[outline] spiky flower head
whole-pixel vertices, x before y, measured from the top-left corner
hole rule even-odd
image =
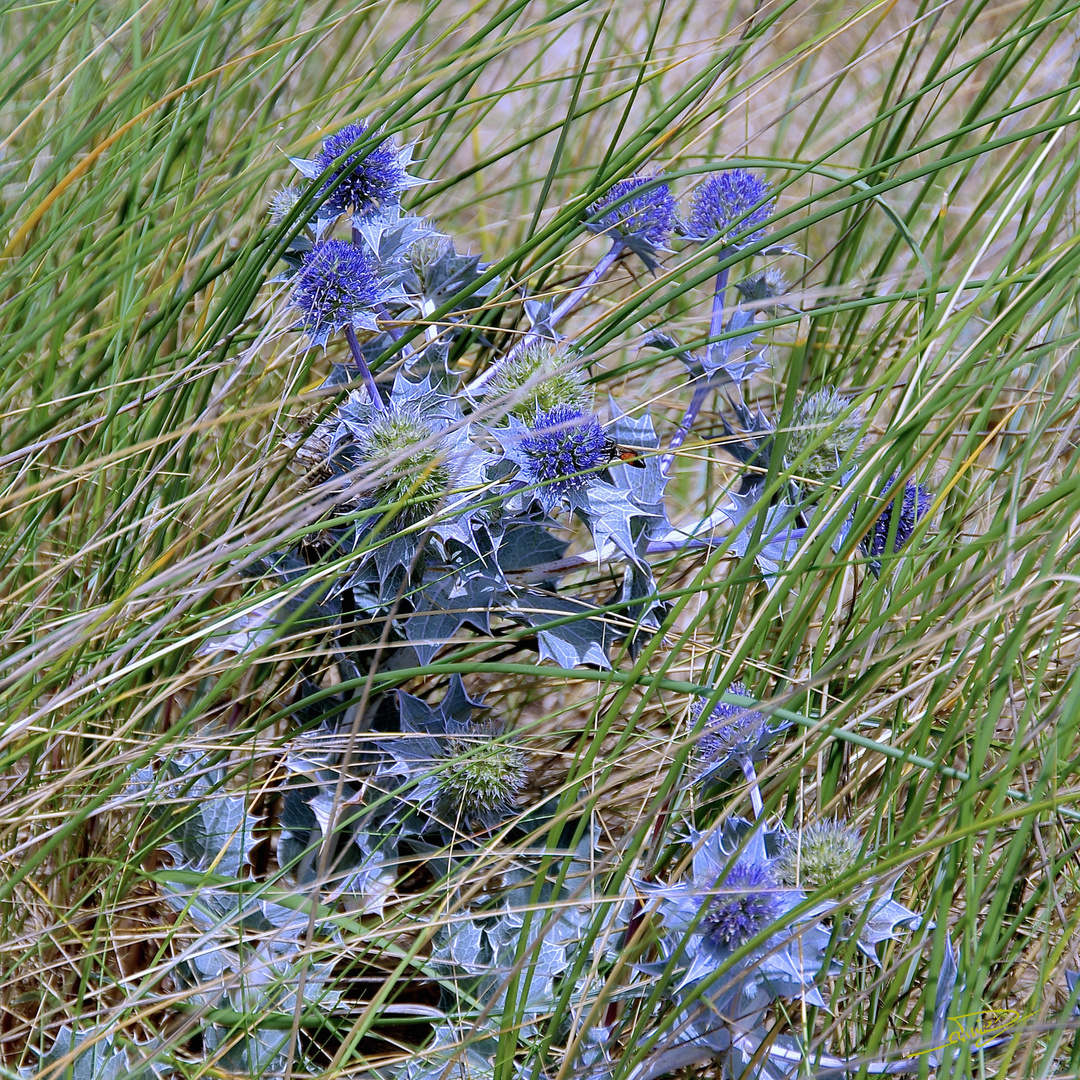
[[[276,191],[271,198],[269,209],[269,216],[271,223],[277,224],[286,218],[302,197],[304,193],[304,188],[300,186],[286,186]]]
[[[765,302],[784,296],[788,291],[789,287],[784,274],[776,268],[768,268],[735,283],[735,287],[745,300],[763,305],[763,310],[775,312],[775,305],[766,305]]]
[[[632,177],[618,181],[599,198],[589,205],[587,227],[593,232],[614,234],[624,238],[640,237],[655,247],[661,247],[667,242],[676,217],[676,204],[668,185],[647,177]]]
[[[426,414],[421,407],[411,404],[393,405],[375,415],[359,442],[358,451],[361,462],[378,471],[379,478],[371,494],[380,502],[393,504],[416,500],[416,504],[404,507],[400,512],[405,518],[419,520],[431,513],[437,500],[453,487],[455,476],[449,448],[441,435],[444,424]]]
[[[759,711],[719,701],[713,708],[707,717],[696,747],[697,781],[722,778],[740,770],[743,760],[759,760],[774,737],[788,725],[783,723],[770,725],[768,717]],[[728,685],[725,692],[744,697],[749,695],[744,683],[736,681]],[[691,708],[691,722],[696,726],[705,707],[705,701],[699,701]]]
[[[485,402],[504,409],[528,423],[560,406],[584,412],[592,407],[593,396],[580,372],[573,367],[567,352],[552,343],[539,341],[530,344],[517,355],[500,365],[485,389]]]
[[[841,878],[856,866],[863,844],[859,831],[839,820],[827,819],[788,833],[775,865],[776,878],[783,884],[812,891]]]
[[[610,460],[610,445],[597,417],[582,409],[567,405],[558,405],[546,412],[537,414],[524,436],[519,439],[516,456],[527,483],[541,487],[549,498],[558,498],[588,486],[594,478],[596,470]]]
[[[491,456],[473,445],[471,425],[465,423],[457,403],[434,389],[429,378],[413,382],[400,370],[384,408],[375,408],[366,392],[354,391],[312,435],[319,438],[314,452],[325,446],[325,460],[340,490],[340,506],[381,503],[384,512],[394,505],[399,524],[409,525],[440,511],[431,528],[440,538],[465,532],[465,509],[455,494],[482,485]],[[456,508],[446,515],[443,511],[457,502]]]
[[[658,266],[655,257],[657,250],[665,247],[677,220],[677,205],[668,185],[647,177],[631,177],[617,182],[587,208],[586,228],[596,233],[610,235],[639,256],[651,271]]]
[[[450,237],[444,234],[432,231],[422,235],[409,247],[406,257],[412,270],[423,284],[426,275],[454,247]]]
[[[527,776],[525,756],[519,748],[501,738],[501,727],[489,723],[473,725],[470,731],[446,736],[443,747],[445,760],[436,773],[437,793],[434,807],[441,820],[455,823],[460,820],[470,827],[480,823],[501,821],[512,813],[518,793],[525,787]]]
[[[902,498],[898,508],[896,498],[892,499],[877,520],[872,531],[864,541],[864,547],[872,560],[871,567],[877,566],[879,573],[880,565],[877,561],[887,550],[889,533],[896,517],[895,538],[892,547],[892,554],[899,553],[910,539],[919,520],[929,512],[933,499],[927,487],[910,479],[905,485]],[[896,478],[895,473],[882,492],[882,497],[893,486]]]
[[[787,441],[785,464],[793,467],[797,475],[815,483],[820,483],[835,475],[844,458],[858,446],[862,419],[860,410],[851,410],[848,399],[831,386],[801,397],[796,404]],[[795,466],[796,459],[808,450],[808,456]]]
[[[383,209],[397,203],[401,195],[413,182],[406,172],[410,156],[389,137],[362,151],[359,146],[367,137],[368,125],[364,120],[343,128],[323,141],[321,151],[314,160],[318,168],[317,175],[331,171],[320,192],[333,188],[332,203],[352,209],[359,218],[377,216]]]
[[[525,787],[528,772],[524,753],[498,722],[472,722],[471,713],[484,705],[469,698],[460,677],[455,675],[442,702],[434,710],[418,698],[399,691],[401,736],[377,742],[385,757],[377,775],[409,780],[411,786],[393,816],[422,834],[433,824],[444,834],[493,828],[514,812],[517,795]]]
[[[783,912],[783,906],[777,892],[777,883],[767,864],[748,861],[741,861],[734,864],[722,877],[702,919],[701,929],[707,942],[716,949],[734,950],[773,924]]]
[[[306,331],[313,345],[325,345],[330,336],[348,327],[377,329],[374,307],[381,301],[382,294],[375,268],[361,249],[349,243],[337,240],[328,240],[315,245],[305,257],[295,280],[291,303],[302,312],[302,329]]]
[[[691,240],[704,241],[719,238],[723,247],[743,247],[754,243],[765,235],[764,224],[771,215],[775,206],[775,200],[768,198],[770,185],[746,169],[734,168],[712,173],[692,195],[690,212],[682,231]]]

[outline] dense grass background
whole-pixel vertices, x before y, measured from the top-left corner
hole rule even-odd
[[[160,1035],[183,1076],[221,1075],[187,1048],[200,1021],[167,983],[168,960],[190,930],[156,901],[156,837],[127,783],[132,771],[184,745],[227,751],[236,789],[273,825],[265,800],[289,737],[299,671],[337,680],[320,641],[296,632],[236,658],[199,654],[199,643],[274,587],[242,581],[237,569],[311,530],[315,516],[287,442],[333,402],[317,386],[334,356],[303,352],[273,276],[284,233],[266,222],[267,199],[327,131],[362,116],[417,144],[413,207],[495,264],[504,284],[480,317],[504,328],[521,319],[519,282],[555,291],[589,269],[605,246],[578,225],[590,192],[633,170],[664,170],[680,192],[717,162],[734,158],[766,174],[780,193],[772,237],[805,255],[782,257],[794,304],[772,320],[773,370],[750,388],[783,429],[799,391],[833,383],[857,401],[876,449],[862,494],[897,470],[931,485],[936,506],[911,555],[878,581],[829,550],[829,532],[808,539],[770,592],[745,561],[719,553],[672,556],[656,573],[675,610],[666,636],[610,672],[557,672],[488,641],[448,646],[424,673],[381,674],[371,687],[434,691],[456,670],[524,735],[533,757],[535,792],[568,792],[608,840],[619,872],[644,875],[655,857],[649,834],[687,730],[688,688],[736,678],[801,719],[763,774],[766,806],[790,823],[846,814],[868,835],[906,903],[929,917],[819,1014],[790,1018],[814,1046],[872,1058],[924,1040],[946,936],[959,948],[961,1012],[1011,1006],[1028,1018],[988,1061],[960,1059],[953,1076],[1076,1076],[1078,1053],[1062,1014],[1065,968],[1080,968],[1077,940],[1077,530],[1080,523],[1077,209],[1080,3],[1023,2],[530,2],[323,4],[78,1],[6,6],[1,17],[0,129],[2,580],[0,704],[0,1045],[6,1070],[33,1065],[64,1022],[102,1022],[139,1040]],[[666,438],[689,399],[680,365],[638,351],[645,327],[662,316],[688,341],[705,337],[710,264],[687,250],[654,277],[623,267],[574,320],[601,389],[654,414]],[[403,1059],[426,1037],[414,1027],[371,1036],[370,985],[313,1053],[328,1078]],[[734,465],[715,440],[720,418],[708,412],[676,464],[672,513],[693,521],[714,509]],[[341,961],[392,972],[432,899],[404,888],[383,921],[355,919]],[[422,975],[404,963],[390,992],[420,1007]],[[558,1073],[559,1049],[524,1040],[530,1066]],[[599,599],[611,589],[606,569],[579,575]],[[746,791],[733,787],[726,812],[747,813]],[[499,1080],[516,1067],[503,1046]]]

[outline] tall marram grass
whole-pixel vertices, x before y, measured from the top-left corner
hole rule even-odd
[[[0,16],[0,297],[1,661],[0,674],[0,1047],[5,1076],[36,1065],[63,1025],[100,1026],[158,1050],[179,1076],[224,1075],[197,1046],[207,1016],[167,974],[194,931],[158,894],[167,861],[131,776],[187,747],[213,750],[269,831],[276,811],[267,801],[303,695],[351,678],[369,701],[381,690],[437,691],[455,671],[527,740],[536,790],[591,820],[610,852],[605,881],[644,880],[665,860],[654,822],[690,797],[675,781],[692,688],[738,679],[799,722],[762,774],[765,809],[792,824],[843,814],[871,838],[903,901],[926,919],[859,972],[859,991],[787,1018],[809,1047],[803,1075],[815,1075],[816,1048],[871,1060],[926,1045],[946,941],[958,946],[958,1014],[1010,1007],[1025,1018],[992,1055],[957,1058],[950,1076],[1078,1076],[1063,971],[1080,967],[1078,848],[1080,470],[1078,466],[1080,3],[626,0],[390,0],[379,4],[77,0],[8,6]],[[746,559],[719,550],[660,563],[655,572],[672,610],[664,635],[607,672],[557,669],[496,641],[461,636],[421,670],[342,672],[300,627],[232,657],[198,647],[281,585],[251,580],[255,560],[315,531],[318,512],[290,464],[292,441],[334,404],[318,387],[336,353],[303,352],[275,274],[286,234],[266,219],[268,196],[292,175],[285,155],[311,156],[323,134],[361,117],[416,145],[411,207],[492,263],[500,284],[478,319],[495,339],[522,322],[520,284],[556,294],[593,265],[603,243],[580,230],[581,207],[619,175],[662,170],[680,191],[721,160],[767,174],[780,196],[771,239],[800,253],[789,305],[770,319],[773,369],[751,385],[785,437],[799,392],[833,384],[860,406],[877,476],[917,477],[935,494],[931,523],[893,573],[876,580],[832,553],[837,521],[811,532],[770,590]],[[320,1077],[388,1074],[425,1043],[438,1004],[426,959],[435,892],[399,880],[400,904],[349,920],[335,944],[307,937],[312,954],[334,962],[344,997],[308,1041]],[[565,331],[591,352],[598,389],[653,411],[666,440],[689,400],[680,365],[638,348],[655,315],[700,343],[712,265],[687,255],[652,275],[621,269]],[[519,1027],[524,953],[501,1012],[496,1076],[570,1076],[576,1017],[562,1000],[542,1026]],[[686,521],[710,514],[734,468],[710,412],[676,460],[673,503]],[[658,1046],[629,999],[619,1003],[617,1077],[628,1077]],[[308,1021],[299,1011],[216,1018],[234,1030],[269,1022],[296,1032]],[[493,851],[459,886],[478,891],[507,869]],[[610,589],[607,569],[575,571],[600,604]],[[770,492],[788,482],[776,454],[764,476]],[[748,813],[746,788],[732,788],[728,811]]]

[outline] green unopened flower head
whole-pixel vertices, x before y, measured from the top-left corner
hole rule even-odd
[[[803,396],[796,405],[787,442],[785,464],[791,466],[804,451],[810,450],[808,456],[794,467],[797,475],[817,484],[834,477],[845,456],[857,447],[862,420],[860,410],[849,410],[849,400],[832,387],[826,388]]]
[[[527,771],[524,753],[516,746],[498,738],[501,728],[488,724],[475,724],[473,732],[451,735],[440,741],[447,760],[438,767],[435,806],[438,816],[444,821],[453,823],[459,821],[471,826],[481,824],[490,827],[512,813],[517,795],[526,784]]]
[[[841,878],[856,866],[863,846],[863,839],[857,830],[838,820],[832,819],[819,822],[789,833],[774,867],[777,879],[783,884],[812,891]]]
[[[396,406],[376,415],[366,429],[359,449],[362,460],[372,468],[384,470],[371,494],[381,502],[398,503],[413,499],[419,500],[416,504],[402,508],[403,515],[419,520],[432,512],[436,500],[452,487],[454,472],[450,462],[449,449],[441,435],[442,426],[417,408]]]
[[[422,284],[426,281],[428,274],[453,248],[453,243],[449,236],[436,232],[428,232],[419,237],[409,248],[406,257],[411,267]]]
[[[562,405],[580,411],[591,411],[593,396],[580,372],[573,367],[566,351],[550,343],[536,342],[528,346],[517,356],[502,365],[486,387],[485,402],[498,403],[527,424],[537,417]]]
[[[788,291],[788,284],[782,272],[774,267],[751,275],[745,279],[735,283],[735,287],[746,300],[760,305],[760,310],[774,313],[776,306],[767,302],[784,296]]]
[[[304,193],[304,188],[297,186],[286,186],[276,191],[271,198],[269,210],[270,223],[277,224],[284,220],[300,200]]]

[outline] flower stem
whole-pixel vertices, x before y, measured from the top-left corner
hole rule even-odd
[[[714,339],[724,332],[724,302],[729,270],[725,268],[718,272],[715,283],[714,294],[709,332],[709,338]],[[714,359],[717,353],[724,345],[720,342],[711,339],[706,351],[711,367],[718,366],[711,363]],[[721,261],[727,254],[726,249],[720,253]]]
[[[346,337],[355,362],[374,406],[381,411],[385,411],[385,406],[372,374],[362,354],[355,330],[351,325],[346,325],[345,330]]]
[[[751,758],[747,756],[742,756],[740,762],[743,772],[749,784],[749,792],[755,816],[760,819],[763,814],[763,801],[761,796],[755,769]]]
[[[716,384],[712,372],[721,370],[719,364],[713,362],[721,343],[710,340],[707,350],[709,372],[701,383],[696,386],[690,403],[670,441],[667,450],[661,460],[662,475],[666,477],[669,473],[676,452],[688,436],[709,392]],[[728,277],[728,268],[718,271],[715,284],[708,338],[714,339],[724,332],[724,298]],[[726,249],[720,252],[721,261],[727,254]]]
[[[690,403],[676,430],[669,441],[668,447],[661,459],[661,471],[663,476],[667,477],[678,449],[686,439],[713,385],[711,376],[706,375],[701,377],[702,381],[696,386]]]
[[[553,310],[550,317],[550,324],[553,328],[571,314],[584,300],[590,291],[611,269],[623,253],[625,247],[621,239],[614,239],[610,250],[575,288],[571,290]],[[518,341],[508,353],[475,379],[465,388],[467,392],[474,393],[479,390],[493,378],[501,368],[517,359],[523,352],[541,336],[537,330],[531,330]]]

